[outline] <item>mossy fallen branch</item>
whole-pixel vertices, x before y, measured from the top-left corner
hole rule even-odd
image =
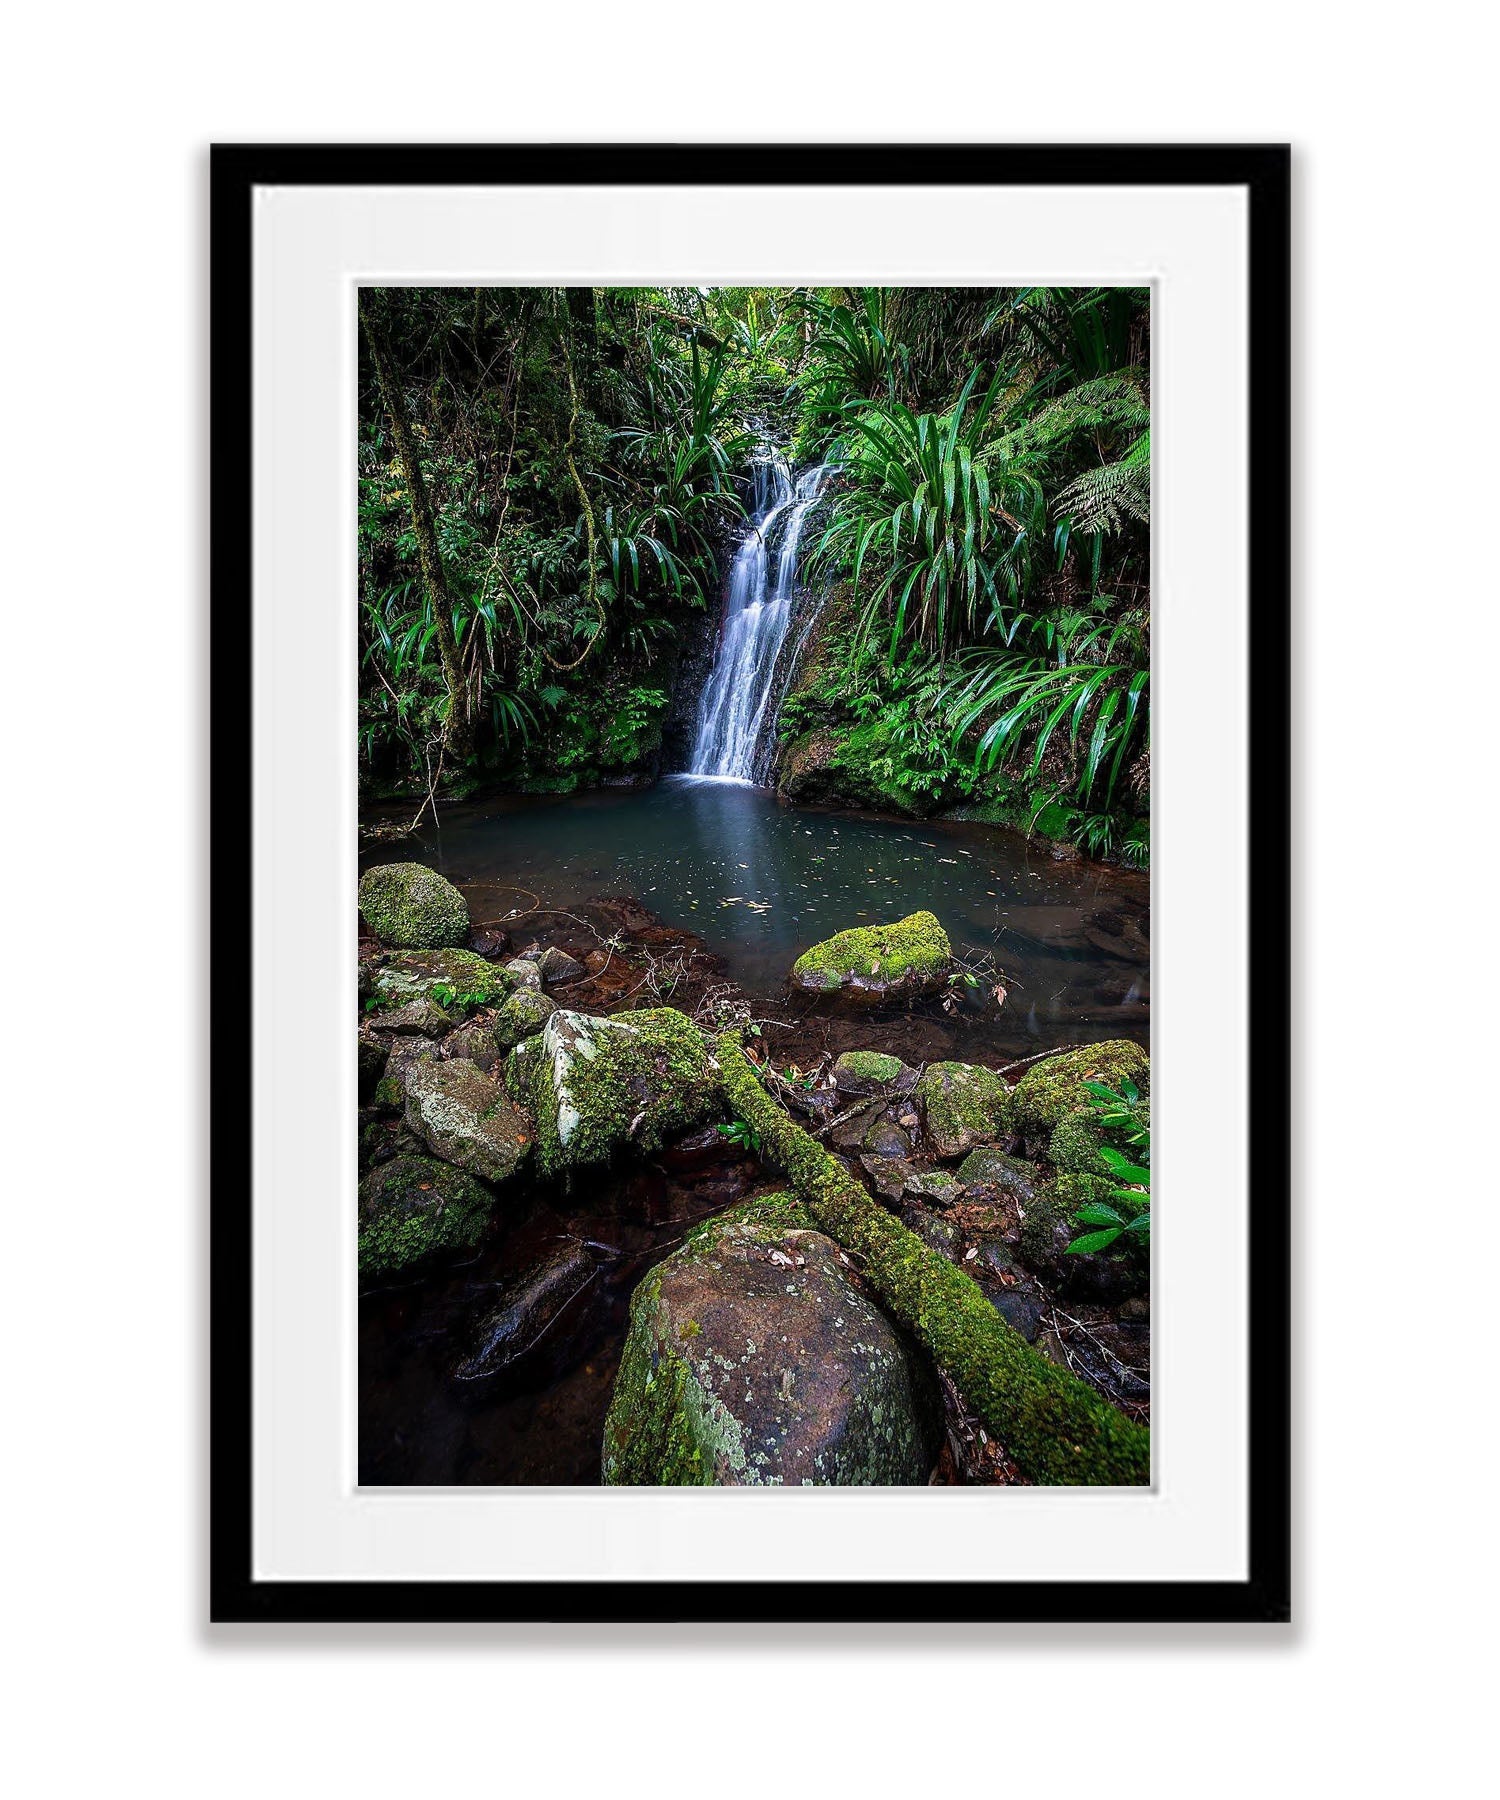
[[[884,1210],[767,1094],[734,1033],[719,1036],[716,1049],[726,1094],[737,1115],[759,1133],[762,1156],[785,1175],[819,1227],[861,1260],[861,1273],[890,1314],[918,1338],[1028,1478],[1052,1485],[1142,1485],[1150,1480],[1150,1432],[1126,1419],[1086,1384],[1046,1360],[1006,1324],[970,1276],[934,1252]]]

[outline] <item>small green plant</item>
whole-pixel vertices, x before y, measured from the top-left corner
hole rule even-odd
[[[1101,1253],[1122,1240],[1142,1250],[1150,1243],[1150,1128],[1144,1100],[1135,1084],[1126,1078],[1118,1091],[1099,1081],[1083,1083],[1101,1125],[1122,1137],[1131,1154],[1111,1145],[1101,1145],[1099,1153],[1115,1182],[1109,1200],[1088,1203],[1074,1215],[1078,1223],[1094,1228],[1075,1238],[1067,1247],[1067,1254]]]
[[[755,1155],[759,1154],[761,1143],[759,1134],[751,1124],[738,1118],[726,1124],[720,1124],[717,1128],[722,1138]]]
[[[466,1012],[476,1007],[486,1004],[493,997],[488,989],[459,990],[447,983],[435,983],[430,990],[431,998],[445,1010],[458,1009]]]

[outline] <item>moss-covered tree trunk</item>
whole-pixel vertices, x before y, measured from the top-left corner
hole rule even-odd
[[[1027,1477],[1044,1484],[1141,1485],[1150,1481],[1150,1433],[1122,1416],[1094,1390],[1035,1351],[1001,1317],[970,1276],[932,1250],[874,1202],[829,1153],[796,1124],[764,1089],[736,1036],[725,1033],[716,1044],[726,1095],[740,1117],[758,1132],[762,1155],[786,1175],[818,1226],[858,1260],[857,1269],[889,1313],[922,1343]]]
[[[448,702],[443,745],[454,762],[463,762],[473,748],[473,729],[468,695],[452,625],[452,614],[429,496],[397,377],[390,342],[380,318],[362,289],[359,295],[359,312],[403,474],[407,499],[417,541],[421,571],[434,626]]]

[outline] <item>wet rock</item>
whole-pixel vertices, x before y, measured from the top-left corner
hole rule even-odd
[[[958,1262],[960,1258],[961,1240],[957,1228],[948,1222],[925,1211],[919,1206],[908,1205],[901,1208],[901,1222],[930,1248],[951,1261]]]
[[[539,1046],[520,1073],[537,1125],[538,1149],[545,1172],[603,1166],[629,1146],[649,1153],[708,1118],[719,1107],[717,1072],[701,1033],[681,1012],[665,1008],[597,1017],[559,1009],[550,1014],[539,1038],[526,1040]]]
[[[869,1178],[874,1191],[881,1200],[891,1203],[898,1202],[904,1193],[907,1178],[911,1171],[911,1165],[902,1159],[892,1159],[872,1154],[861,1154],[859,1163]]]
[[[829,1130],[825,1142],[838,1149],[855,1152],[861,1149],[865,1135],[873,1122],[883,1111],[879,1100],[872,1100],[869,1104],[858,1107]]]
[[[1034,1198],[1043,1180],[1035,1166],[1007,1154],[993,1145],[977,1147],[963,1162],[956,1173],[968,1191],[968,1198],[980,1199],[992,1196],[1012,1196],[1023,1205]]]
[[[538,989],[523,987],[511,995],[498,1009],[492,1022],[492,1035],[500,1050],[506,1053],[522,1041],[539,1033],[556,1009],[556,1003]]]
[[[940,1062],[926,1068],[915,1090],[923,1109],[927,1133],[937,1153],[945,1157],[961,1157],[981,1143],[992,1142],[1007,1132],[1010,1089],[999,1075],[984,1067],[956,1062]]]
[[[372,1032],[391,1035],[417,1035],[433,1038],[442,1037],[458,1023],[461,1016],[459,1012],[446,1010],[430,997],[420,997],[398,1006],[386,1008],[368,1015],[367,1026]]]
[[[918,1170],[908,1174],[905,1184],[906,1193],[937,1206],[945,1207],[953,1205],[963,1198],[964,1190],[956,1177],[946,1171],[936,1170]]]
[[[1091,1079],[1116,1088],[1127,1077],[1144,1091],[1149,1085],[1149,1058],[1139,1046],[1126,1040],[1114,1040],[1058,1055],[1035,1064],[1023,1074],[1015,1087],[1011,1115],[1014,1129],[1034,1143],[1045,1144],[1064,1117],[1086,1107],[1089,1097],[1082,1084]]]
[[[1137,1296],[1126,1300],[1119,1308],[1119,1319],[1122,1324],[1137,1325],[1150,1325],[1151,1309],[1149,1298],[1142,1296]]]
[[[540,989],[542,982],[541,968],[534,960],[527,958],[516,958],[502,966],[516,988]]]
[[[469,1174],[446,1163],[415,1155],[398,1155],[373,1167],[359,1185],[357,1254],[359,1273],[368,1277],[393,1274],[422,1263],[442,1252],[469,1249],[481,1239],[494,1205],[494,1196]]]
[[[604,1434],[604,1482],[616,1485],[925,1485],[935,1447],[937,1406],[926,1368],[876,1307],[850,1283],[835,1243],[803,1223],[806,1215],[783,1199],[712,1219],[643,1280],[632,1301],[630,1329]]]
[[[977,1240],[973,1268],[976,1273],[1010,1284],[1024,1279],[1023,1271],[1016,1257],[1014,1247],[1001,1237],[987,1236]]]
[[[362,1102],[369,1099],[384,1072],[389,1051],[389,1044],[370,1033],[361,1030],[358,1035],[358,1096]]]
[[[474,927],[468,942],[468,949],[489,960],[498,960],[510,947],[509,933],[504,929],[489,925]]]
[[[532,1123],[510,1099],[501,1083],[464,1059],[420,1063],[407,1074],[405,1119],[409,1129],[439,1157],[490,1181],[501,1182],[517,1170],[530,1155],[534,1137]]]
[[[451,1033],[443,1043],[443,1051],[447,1057],[470,1061],[486,1073],[493,1073],[503,1062],[504,1050],[497,1044],[492,1020],[472,1020]]]
[[[915,1073],[896,1057],[870,1051],[852,1051],[841,1054],[833,1065],[832,1072],[835,1086],[840,1094],[851,1097],[879,1095],[894,1090],[902,1077],[908,1077],[908,1085],[916,1080]]]
[[[528,959],[535,962],[544,984],[549,986],[576,981],[586,973],[584,964],[556,946],[547,946]]]
[[[566,1358],[564,1316],[595,1281],[599,1266],[586,1247],[570,1242],[508,1281],[477,1323],[470,1352],[454,1369],[455,1378],[463,1382],[489,1380],[510,1373],[550,1338],[549,1348],[564,1362]]]
[[[987,1295],[998,1314],[1029,1343],[1035,1342],[1040,1331],[1043,1314],[1041,1305],[1027,1293],[1012,1289],[986,1290]]]
[[[404,949],[461,946],[468,942],[471,927],[468,906],[460,892],[435,871],[416,863],[381,864],[367,870],[359,884],[359,911],[373,932],[387,946]]]
[[[883,1113],[869,1125],[860,1141],[862,1151],[872,1156],[887,1159],[905,1159],[912,1150],[912,1139],[901,1126]]]
[[[467,950],[441,949],[408,951],[389,956],[371,973],[372,997],[378,1004],[366,1021],[377,1028],[390,1029],[389,1013],[414,1001],[428,1001],[457,1018],[476,1007],[499,1001],[508,993],[512,984],[498,967]]]
[[[937,990],[945,986],[951,962],[951,947],[946,933],[934,915],[923,910],[891,924],[853,928],[813,946],[794,963],[790,982],[798,990],[818,994],[833,994],[871,1006]]]
[[[786,1098],[790,1108],[801,1113],[815,1124],[825,1123],[837,1113],[841,1103],[834,1089],[824,1088],[806,1089],[794,1086],[787,1091]]]
[[[436,1061],[439,1053],[437,1045],[425,1037],[401,1037],[391,1042],[382,1075],[373,1093],[376,1105],[403,1112],[406,1102],[406,1083],[411,1070],[423,1063]]]

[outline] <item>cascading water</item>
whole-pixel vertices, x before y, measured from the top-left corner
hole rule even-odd
[[[751,525],[731,567],[723,635],[699,705],[696,737],[689,773],[701,777],[753,782],[757,776],[761,743],[796,594],[798,556],[804,520],[823,489],[826,464],[794,476],[783,457],[774,454],[756,463],[754,509]]]

